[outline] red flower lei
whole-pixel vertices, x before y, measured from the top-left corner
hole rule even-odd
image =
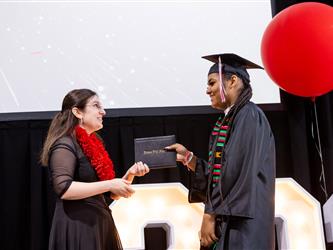
[[[114,179],[115,175],[113,163],[104,147],[104,146],[99,138],[98,139],[95,133],[90,134],[89,136],[86,130],[79,126],[75,127],[76,138],[78,142],[81,147],[83,152],[88,159],[90,163],[97,173],[97,175],[101,181],[103,180],[107,180]]]

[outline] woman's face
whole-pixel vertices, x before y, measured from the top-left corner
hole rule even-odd
[[[222,102],[220,92],[220,85],[219,74],[217,73],[212,73],[208,75],[208,79],[207,86],[206,94],[209,95],[211,103],[211,106],[216,109],[225,110],[223,109],[227,108],[227,100],[226,102]]]
[[[103,128],[103,117],[106,113],[102,106],[98,96],[92,96],[88,101],[83,111],[82,112],[82,122],[81,126],[86,130],[88,134],[94,132]]]

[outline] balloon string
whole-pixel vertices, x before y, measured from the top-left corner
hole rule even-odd
[[[313,123],[312,126],[312,136],[315,142],[316,149],[317,149],[320,160],[321,166],[321,172],[319,180],[320,186],[325,195],[326,202],[328,199],[328,198],[325,175],[323,158],[322,153],[321,143],[319,131],[317,113],[316,103],[317,102],[313,101],[314,105],[314,110],[316,127],[316,131],[318,144],[316,142],[314,133],[313,128]]]

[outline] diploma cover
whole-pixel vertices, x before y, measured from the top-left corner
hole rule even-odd
[[[167,136],[150,137],[144,138],[137,138],[134,140],[135,156],[135,162],[141,161],[146,164],[152,169],[168,168],[172,167],[176,167],[176,152],[172,151],[167,151],[163,149],[166,147],[176,143],[175,135],[171,135]]]

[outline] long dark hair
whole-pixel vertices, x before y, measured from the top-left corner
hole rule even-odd
[[[240,91],[239,95],[236,101],[229,112],[228,113],[224,120],[228,120],[228,128],[226,142],[227,142],[230,133],[229,133],[232,127],[234,119],[237,114],[242,107],[249,102],[252,96],[252,88],[249,81],[237,75],[242,81],[243,83],[243,87]],[[226,80],[230,80],[233,74],[229,73],[225,73],[227,74],[224,74],[224,79]]]
[[[50,125],[46,139],[43,146],[40,158],[40,161],[43,166],[47,166],[49,159],[49,151],[53,144],[60,138],[66,135],[71,135],[72,137],[75,126],[79,124],[79,119],[75,117],[72,112],[72,108],[76,107],[82,111],[90,98],[97,95],[96,92],[89,89],[76,89],[69,92],[63,99],[61,112],[57,113],[53,119]]]

